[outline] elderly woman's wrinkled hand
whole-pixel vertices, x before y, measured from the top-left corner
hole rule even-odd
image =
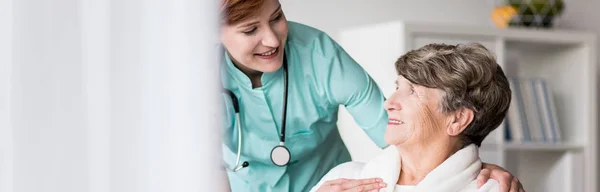
[[[492,164],[483,163],[481,171],[477,178],[478,184],[479,189],[488,179],[492,179],[497,180],[500,186],[500,192],[525,192],[523,187],[519,180],[506,170],[499,166]]]
[[[341,178],[343,179],[338,179],[325,182],[316,192],[365,192],[378,191],[387,186],[382,180],[378,178],[358,179],[345,179]]]

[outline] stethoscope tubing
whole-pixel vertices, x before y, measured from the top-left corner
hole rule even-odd
[[[280,166],[285,166],[290,161],[291,155],[285,144],[286,117],[288,96],[288,83],[287,64],[286,59],[284,54],[283,73],[284,71],[284,100],[282,116],[282,125],[280,137],[280,144],[274,148],[271,152],[271,159],[275,165]],[[242,124],[240,116],[240,108],[238,100],[234,93],[231,90],[225,89],[223,91],[231,97],[235,113],[238,126],[238,147],[237,151],[236,164],[234,168],[235,169],[231,169],[234,173],[241,169],[248,166],[250,164],[246,161],[240,166],[241,151],[242,145],[242,133],[241,124]],[[282,148],[286,151],[287,155],[287,162],[280,164],[276,163],[274,159],[273,151],[278,148]]]

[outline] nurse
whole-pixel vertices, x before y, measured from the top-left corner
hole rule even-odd
[[[356,122],[378,146],[384,148],[386,144],[383,137],[388,120],[386,112],[383,107],[384,96],[374,81],[341,47],[322,31],[298,23],[287,21],[278,0],[221,0],[221,9],[222,19],[220,27],[220,35],[222,55],[221,72],[224,97],[226,102],[225,135],[223,146],[223,157],[226,163],[229,181],[232,191],[308,191],[331,169],[340,164],[351,160],[350,155],[339,134],[336,125],[339,105],[344,105]],[[517,191],[520,187],[518,180],[505,170],[495,165],[485,164],[478,177],[481,184],[490,178],[498,180],[502,187],[500,191]],[[338,180],[329,182],[333,185],[339,185],[338,189],[362,191],[357,189],[373,187],[380,188],[385,186],[379,178],[357,180]]]

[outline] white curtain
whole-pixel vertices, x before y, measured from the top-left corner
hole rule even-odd
[[[13,171],[13,149],[12,132],[10,110],[10,92],[11,85],[10,83],[12,67],[12,0],[0,0],[0,192],[9,192],[13,191],[12,179]]]
[[[0,0],[0,166],[0,192],[104,192],[221,191],[228,190],[224,171],[219,167],[221,160],[220,154],[219,87],[217,56],[214,43],[217,37],[216,1],[207,0]]]

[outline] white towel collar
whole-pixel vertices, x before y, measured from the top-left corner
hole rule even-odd
[[[415,187],[415,191],[458,191],[466,186],[476,178],[481,169],[482,164],[478,152],[476,145],[472,144],[458,151],[447,159],[433,170]],[[393,192],[397,182],[401,168],[401,159],[396,146],[390,146],[383,150],[381,154],[375,157],[364,166],[360,174],[362,178],[368,178],[377,177],[382,178],[385,183],[387,183],[386,191]]]

